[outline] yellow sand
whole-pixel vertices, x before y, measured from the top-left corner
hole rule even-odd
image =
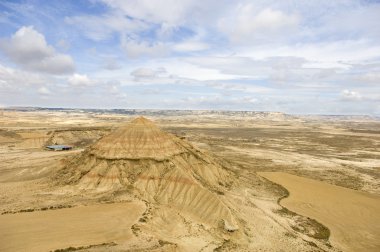
[[[280,202],[283,206],[299,214],[313,218],[327,226],[331,230],[331,235],[330,239],[333,244],[345,251],[380,251],[380,196],[361,192],[302,177],[280,172],[263,172],[259,174],[268,179],[285,187],[291,195]]]
[[[237,223],[230,209],[215,192],[226,190],[223,186],[231,182],[229,172],[220,165],[218,161],[206,153],[193,147],[190,143],[162,130],[151,121],[140,116],[128,124],[103,137],[79,155],[69,160],[65,167],[55,174],[54,180],[63,183],[75,185],[82,189],[95,189],[105,191],[109,191],[120,188],[135,188],[140,198],[155,204],[168,205],[177,208],[180,212],[187,213],[206,224],[216,227],[222,222],[226,230],[233,231],[238,229]]]
[[[65,248],[72,246],[76,247],[111,242],[125,241],[132,238],[131,226],[136,222],[145,209],[144,205],[136,203],[115,203],[63,209],[14,214],[9,214],[0,216],[0,251],[48,251]]]
[[[143,117],[138,117],[125,126],[118,129],[101,139],[93,145],[90,151],[93,155],[107,159],[156,159],[163,160],[168,157],[184,152],[183,147],[177,142],[179,141],[175,136],[163,131],[151,121]]]

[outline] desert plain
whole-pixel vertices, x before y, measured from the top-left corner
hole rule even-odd
[[[119,110],[29,109],[8,109],[0,112],[0,251],[380,251],[380,119],[375,117],[357,116],[329,116],[291,115],[271,112]],[[74,149],[67,151],[48,151],[45,147],[53,144],[71,145]]]

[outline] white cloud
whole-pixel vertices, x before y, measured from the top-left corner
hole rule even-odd
[[[186,42],[179,43],[174,45],[173,49],[176,51],[187,52],[196,51],[200,51],[205,50],[209,48],[209,46],[208,44],[196,41],[184,41]]]
[[[236,1],[220,0],[209,0],[205,1],[193,0],[162,0],[158,1],[144,0],[130,0],[126,1],[122,0],[101,0],[106,4],[111,7],[113,11],[120,11],[126,16],[139,20],[143,20],[148,23],[164,25],[163,30],[167,32],[176,31],[172,28],[187,26],[193,27],[197,25],[204,27],[209,27],[213,26],[217,18],[224,15],[225,11],[230,9],[230,7],[235,5]]]
[[[308,61],[306,59],[298,57],[273,57],[261,59],[256,59],[249,57],[229,56],[220,57],[198,57],[186,58],[186,61],[195,65],[205,68],[217,70],[231,80],[231,77],[238,78],[246,78],[262,80],[270,78],[274,80],[287,80],[298,81],[313,80],[321,78],[333,73],[332,69],[308,68],[304,66]]]
[[[89,86],[93,84],[93,82],[87,75],[83,75],[75,73],[70,77],[68,78],[68,82],[70,85],[80,87]]]
[[[362,99],[362,96],[357,92],[351,90],[347,90],[347,89],[342,91],[341,96],[343,100],[353,101],[357,101]]]
[[[299,17],[294,14],[287,14],[279,10],[275,10],[270,8],[266,8],[259,11],[257,9],[253,3],[249,3],[245,4],[239,4],[229,17],[222,18],[219,22],[219,28],[222,32],[226,33],[230,40],[234,42],[245,43],[250,43],[263,40],[271,41],[272,42],[281,37],[290,37],[289,33],[297,28],[299,21]]]
[[[363,74],[355,79],[363,83],[367,83],[376,84],[380,85],[380,73],[378,72],[370,72]]]
[[[115,99],[121,100],[125,99],[127,96],[127,94],[121,89],[121,85],[119,81],[108,81],[104,83],[102,83],[102,85],[105,89],[106,92],[102,94],[106,95],[108,94],[113,98],[117,98]]]
[[[50,74],[66,74],[74,71],[74,63],[71,57],[68,55],[58,53],[52,46],[48,45],[43,34],[40,33],[31,26],[26,27],[24,26],[17,31],[10,39],[3,39],[0,43],[0,48],[9,59],[26,69]]]
[[[145,20],[149,22],[157,23],[161,23],[165,22],[171,24],[180,24],[184,18],[192,9],[196,5],[196,1],[190,0],[184,0],[180,1],[174,0],[164,0],[160,1],[142,0],[132,0],[128,1],[120,0],[102,0],[112,8],[122,10],[124,14],[141,20]]]
[[[24,87],[22,86],[38,85],[43,84],[49,81],[49,78],[48,78],[37,73],[30,73],[4,66],[0,64],[0,88],[2,84],[3,87],[8,87],[12,89],[18,89]]]
[[[361,4],[355,3],[358,5],[353,8],[340,8],[335,11],[333,15],[326,15],[327,13],[321,18],[322,22],[329,25],[324,25],[317,28],[314,32],[323,34],[325,36],[336,36],[342,38],[354,38],[359,39],[376,40],[380,38],[380,30],[378,26],[379,19],[380,13],[380,5],[371,5]]]
[[[154,78],[159,77],[160,74],[166,73],[166,70],[163,68],[154,69],[148,68],[140,68],[136,69],[130,73],[137,81],[144,79],[150,79]]]
[[[40,87],[38,90],[38,93],[42,95],[47,95],[51,94],[51,92],[48,88],[44,87]]]
[[[166,100],[171,102],[167,107],[198,108],[256,109],[271,110],[276,109],[294,112],[343,113],[360,112],[379,113],[380,54],[378,17],[380,12],[380,5],[371,1],[344,0],[340,1],[248,0],[202,0],[164,0],[160,1],[142,0],[90,0],[89,9],[71,8],[73,3],[63,2],[59,6],[46,4],[37,6],[34,2],[16,4],[4,3],[13,24],[3,31],[5,35],[19,23],[32,23],[46,31],[46,38],[31,27],[24,27],[7,39],[3,39],[2,48],[9,61],[20,65],[23,69],[13,69],[13,65],[0,66],[0,101],[5,104],[20,102],[35,104],[51,102],[87,106],[121,106],[156,107]],[[80,62],[80,75],[71,68],[70,75],[61,77],[50,73],[61,73],[66,55],[60,54],[68,48]],[[54,17],[54,13],[61,13],[61,6],[65,7],[67,17]],[[102,104],[96,104],[100,97],[107,97]],[[48,93],[43,87],[56,96],[42,95],[37,93]],[[127,90],[134,93],[123,99]],[[153,97],[147,101],[146,95]],[[314,104],[327,104],[320,107]]]
[[[65,22],[83,31],[86,36],[92,40],[99,41],[108,39],[116,32],[122,33],[126,31],[130,32],[134,32],[141,31],[149,27],[146,23],[140,20],[127,18],[124,14],[119,11],[115,11],[104,15],[97,16],[91,15],[86,15],[70,17],[65,17]]]
[[[260,103],[260,100],[255,97],[251,96],[235,97],[231,96],[227,96],[220,94],[212,94],[206,95],[207,94],[203,95],[189,96],[183,98],[179,101],[167,101],[168,105],[172,104],[175,106],[179,106],[183,108],[194,107],[201,109],[206,109],[210,107],[214,107],[214,108],[231,110],[232,109],[236,110],[236,109],[240,110],[243,108],[250,109],[250,106]]]
[[[233,83],[215,82],[213,81],[209,83],[206,83],[207,85],[216,89],[220,89],[226,91],[223,93],[228,93],[232,91],[236,91],[246,93],[258,94],[263,93],[269,94],[274,91],[273,89],[268,87],[257,85],[250,83],[246,84],[238,83]]]
[[[148,43],[148,42],[129,39],[124,36],[122,36],[121,45],[121,47],[128,57],[133,58],[142,57],[146,56],[147,57],[161,57],[167,55],[167,54],[169,50],[168,46],[162,43]]]
[[[120,93],[120,91],[117,85],[110,85],[108,89],[108,92],[112,94],[116,94]]]

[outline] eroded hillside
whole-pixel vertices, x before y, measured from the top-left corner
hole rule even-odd
[[[5,117],[1,118],[0,171],[1,212],[9,225],[16,225],[11,217],[39,214],[30,225],[41,226],[38,222],[45,212],[50,213],[71,209],[55,216],[70,219],[74,215],[83,211],[85,206],[97,206],[132,203],[142,207],[139,217],[116,227],[102,239],[105,230],[94,228],[93,233],[97,238],[77,238],[74,244],[69,231],[64,239],[61,233],[52,233],[66,242],[58,244],[54,249],[63,249],[73,246],[78,250],[95,251],[110,248],[115,251],[136,250],[169,251],[271,251],[281,249],[285,251],[337,251],[340,247],[329,241],[330,231],[328,227],[315,220],[290,211],[278,204],[278,200],[288,195],[287,190],[258,175],[259,171],[280,171],[308,177],[375,195],[379,194],[379,123],[375,121],[330,121],[280,116],[276,114],[257,117],[253,116],[205,114],[201,115],[169,116],[157,115],[151,117],[162,129],[139,127],[125,130],[125,123],[130,121],[130,115],[85,114],[26,112],[5,112]],[[73,151],[63,152],[45,151],[44,145],[55,143],[74,145]],[[111,239],[125,228],[132,233],[124,239]],[[18,244],[22,234],[16,232],[4,237]],[[42,117],[51,122],[48,126],[40,123]],[[122,214],[114,211],[114,217],[122,221]],[[28,239],[22,239],[24,246],[28,246]],[[37,241],[40,234],[33,228]],[[10,226],[0,230],[3,234]]]

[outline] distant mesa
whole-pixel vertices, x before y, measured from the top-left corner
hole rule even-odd
[[[219,225],[223,223],[225,229],[232,231],[238,229],[236,222],[230,210],[219,197],[217,193],[223,192],[226,186],[232,183],[230,172],[222,167],[221,163],[206,153],[197,149],[187,142],[171,134],[164,132],[151,121],[143,117],[138,117],[126,125],[105,136],[70,161],[54,176],[59,183],[75,185],[81,189],[87,189],[99,191],[127,189],[133,194],[144,200],[155,204],[168,205],[191,215],[204,222],[214,225]]]

